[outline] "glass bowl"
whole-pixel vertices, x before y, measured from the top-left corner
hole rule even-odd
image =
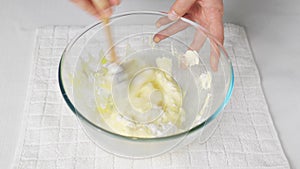
[[[67,104],[77,117],[84,130],[91,140],[105,150],[120,156],[134,158],[143,158],[156,156],[187,144],[197,138],[199,142],[205,142],[210,137],[220,120],[222,110],[228,102],[232,92],[234,77],[231,63],[222,45],[201,26],[196,23],[185,18],[181,18],[176,21],[170,21],[165,13],[150,11],[134,11],[112,16],[109,24],[114,44],[110,45],[106,33],[108,26],[101,22],[89,26],[71,41],[63,53],[59,67],[59,85],[64,98]],[[216,66],[210,64],[211,55],[220,59]],[[113,60],[111,54],[113,49],[116,53],[118,60]],[[161,41],[157,43],[153,40],[159,37]]]

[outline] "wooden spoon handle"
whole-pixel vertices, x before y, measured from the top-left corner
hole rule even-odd
[[[112,62],[117,62],[118,58],[117,59],[116,53],[114,48],[114,44],[112,36],[111,28],[109,24],[110,20],[109,18],[104,18],[103,20],[105,28],[107,38],[109,43],[111,58]]]

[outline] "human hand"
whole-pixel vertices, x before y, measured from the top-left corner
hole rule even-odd
[[[87,12],[92,15],[100,19],[102,19],[110,17],[112,14],[112,7],[120,4],[120,0],[69,0],[74,3]]]
[[[164,17],[159,19],[156,24],[158,28],[159,27],[168,24],[182,16],[186,18],[194,21],[198,23],[209,31],[209,33],[213,35],[222,45],[224,40],[223,15],[223,4],[222,0],[177,0],[172,6],[168,13],[168,17]],[[158,42],[188,27],[188,24],[180,20],[178,21],[158,33],[154,37],[154,41]],[[210,61],[212,69],[215,71],[217,70],[220,54],[217,45],[215,41],[211,41],[212,43],[211,48]],[[200,32],[196,32],[195,38],[192,43],[190,47],[193,50],[199,50],[201,47],[205,39],[204,35]]]

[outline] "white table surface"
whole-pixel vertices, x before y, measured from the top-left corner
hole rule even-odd
[[[279,0],[267,0],[263,1],[257,0],[225,0],[225,21],[245,26],[252,49],[261,74],[263,87],[270,110],[281,141],[292,168],[300,168],[300,135],[298,130],[300,127],[300,123],[296,121],[300,118],[300,7],[300,1],[296,0],[285,1]],[[88,25],[96,20],[83,12],[66,0],[29,0],[25,1],[19,0],[0,0],[0,114],[0,168],[10,168],[12,164],[21,125],[21,121],[25,100],[27,87],[33,55],[35,29],[40,26],[47,25]],[[116,12],[131,10],[158,10],[167,11],[172,1],[154,0],[125,0]]]

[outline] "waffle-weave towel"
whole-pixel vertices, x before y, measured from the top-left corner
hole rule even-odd
[[[62,98],[58,85],[57,74],[59,61],[64,48],[70,40],[83,27],[63,26],[47,26],[37,30],[34,57],[27,95],[22,132],[13,165],[15,169],[103,169],[181,169],[220,169],[233,168],[252,169],[286,169],[290,168],[287,160],[284,154],[270,115],[268,108],[261,86],[259,73],[252,55],[244,28],[233,24],[225,24],[225,46],[232,62],[235,74],[235,86],[231,100],[224,111],[223,119],[209,141],[201,145],[198,140],[191,144],[176,151],[152,158],[140,160],[123,159],[103,151],[89,140],[77,122],[74,115],[69,109]]]

